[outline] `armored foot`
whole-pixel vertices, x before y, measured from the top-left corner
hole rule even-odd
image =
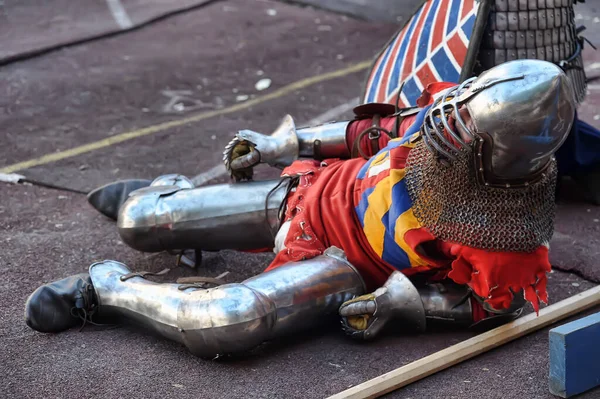
[[[106,216],[116,221],[118,217],[119,210],[126,201],[131,193],[139,189],[150,186],[176,186],[183,189],[195,187],[193,182],[185,176],[177,174],[162,175],[152,181],[144,179],[129,179],[116,181],[97,188],[91,191],[87,197],[90,205]]]
[[[25,321],[28,326],[37,331],[51,333],[61,332],[76,325],[94,314],[97,304],[96,295],[89,275],[85,273],[72,276],[40,287],[30,295],[26,302],[25,309]]]
[[[127,180],[120,180],[97,188],[88,193],[87,198],[91,206],[99,212],[111,219],[116,221],[118,216],[118,212],[123,203],[126,201],[130,193],[138,189],[149,186],[151,182],[150,180],[138,179],[129,179]]]

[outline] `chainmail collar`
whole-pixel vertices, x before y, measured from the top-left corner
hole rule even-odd
[[[407,160],[405,180],[413,206],[414,215],[421,225],[426,228],[438,239],[480,249],[492,251],[531,252],[540,246],[549,242],[552,235],[555,210],[555,190],[557,174],[556,161],[552,159],[551,164],[540,180],[528,186],[519,188],[502,188],[485,186],[478,183],[474,173],[475,153],[468,149],[460,150],[456,159],[449,163],[439,161],[436,155],[427,149],[425,142],[421,138],[410,152]]]

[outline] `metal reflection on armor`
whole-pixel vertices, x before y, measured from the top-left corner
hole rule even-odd
[[[150,185],[154,187],[161,186],[176,186],[182,189],[189,189],[194,188],[194,183],[190,179],[183,175],[179,174],[169,174],[163,175],[158,177],[152,181]]]
[[[123,317],[134,321],[170,339],[184,344],[194,354],[203,357],[209,357],[248,350],[267,340],[295,331],[312,327],[327,315],[335,313],[343,302],[365,291],[364,283],[358,272],[346,260],[343,251],[332,247],[325,254],[298,264],[292,263],[254,277],[240,283],[222,285],[216,288],[202,289],[176,284],[158,284],[137,276],[128,278],[129,271],[125,265],[114,261],[106,261],[93,264],[90,268],[90,274],[98,302],[99,313],[111,317]]]
[[[508,180],[525,178],[543,169],[553,155],[567,138],[575,117],[575,105],[572,86],[563,71],[551,63],[534,60],[525,60],[506,63],[485,72],[474,82],[464,95],[464,100],[479,135],[490,148],[484,152],[484,169],[488,161],[492,173],[495,177]],[[521,75],[524,77],[486,87],[487,82],[494,82]]]
[[[476,79],[471,79],[448,91],[434,103],[426,117],[423,129],[425,143],[441,156],[452,161],[460,149],[474,150],[477,140],[483,140],[483,153],[482,166],[493,180],[509,180],[522,179],[535,174],[545,167],[550,159],[566,138],[573,122],[575,110],[572,86],[560,68],[548,62],[533,60],[523,60],[506,63],[488,70]],[[477,131],[468,128],[458,111],[461,105],[465,105]],[[468,135],[468,139],[462,138],[455,127],[450,126],[448,119],[450,114]]]
[[[478,330],[488,330],[515,319],[521,315],[525,302],[522,291],[514,295],[510,308],[498,311],[492,308],[474,293],[468,286],[458,284],[446,280],[435,283],[416,284],[423,304],[428,324],[432,323],[451,324],[457,326],[469,327]],[[488,314],[486,317],[474,323],[473,312],[473,300],[477,300]]]
[[[481,330],[494,327],[514,319],[521,314],[525,301],[522,292],[516,293],[510,307],[499,311],[492,308],[475,295],[469,287],[446,280],[434,283],[430,283],[423,279],[410,280],[399,271],[395,271],[389,277],[384,286],[371,293],[350,300],[342,304],[339,311],[342,320],[342,326],[346,334],[356,339],[370,340],[378,336],[387,324],[394,323],[421,331],[431,324],[452,324],[456,326],[471,327]],[[473,300],[477,300],[489,314],[483,319],[474,324],[473,309]]]
[[[243,167],[249,167],[260,162],[267,163],[272,166],[281,167],[288,166],[299,157],[299,144],[294,121],[290,115],[286,115],[279,126],[274,133],[269,136],[249,130],[242,130],[237,133],[235,138],[228,145],[225,150],[223,159],[228,169],[233,161],[230,150],[238,144],[245,142],[251,145],[257,157],[248,159],[248,162],[241,165]]]
[[[298,128],[297,132],[300,145],[300,157],[311,157],[318,160],[329,158],[346,158],[351,155],[346,143],[346,131],[350,121],[343,121],[339,122],[333,122],[313,127]]]
[[[425,284],[420,284],[418,287],[419,294],[422,301],[426,317],[428,322],[434,322],[451,323],[456,325],[469,326],[473,323],[473,313],[471,301],[471,290],[465,285],[459,285],[452,282],[444,281],[444,282]]]
[[[120,209],[117,227],[122,240],[134,249],[149,252],[187,249],[218,250],[226,248],[249,249],[272,247],[275,232],[279,226],[280,207],[287,193],[287,182],[283,183],[279,180],[248,182],[240,184],[223,184],[182,190],[179,186],[152,186],[135,191]],[[240,207],[240,200],[245,206]]]
[[[535,59],[509,62],[493,68],[474,80],[469,80],[447,92],[429,109],[422,131],[422,138],[410,152],[406,163],[406,182],[416,219],[439,239],[487,250],[528,252],[549,241],[553,233],[554,199],[556,180],[556,163],[552,155],[567,137],[574,118],[575,102],[571,86],[563,72],[553,64]],[[469,128],[458,112],[462,106],[467,108],[472,123]],[[449,118],[457,119],[453,127]]]
[[[296,129],[293,118],[288,114],[272,135],[267,135],[249,130],[240,130],[227,145],[223,153],[223,161],[227,169],[236,180],[246,180],[251,178],[251,174],[246,174],[241,171],[252,167],[260,163],[266,163],[272,166],[283,167],[288,166],[300,157],[308,157],[320,160],[328,158],[346,158],[350,156],[350,152],[346,144],[346,129],[351,121],[334,122],[312,127],[307,127]]]
[[[404,325],[417,331],[424,331],[426,327],[426,312],[417,288],[413,284],[402,272],[394,271],[384,285],[372,293],[355,298],[346,302],[340,307],[339,312],[342,319],[342,327],[346,334],[356,339],[370,340],[376,337],[390,320],[396,319],[402,321]]]

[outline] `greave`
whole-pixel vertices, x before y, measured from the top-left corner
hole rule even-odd
[[[117,226],[120,236],[125,243],[135,249],[147,252],[157,252],[165,250],[200,249],[205,250],[237,249],[241,250],[265,248],[273,246],[274,235],[279,227],[279,214],[282,203],[286,197],[288,183],[283,184],[278,180],[233,184],[224,184],[188,189],[175,186],[152,186],[135,191],[120,209]]]
[[[157,284],[136,276],[127,279],[128,269],[122,263],[107,261],[93,264],[90,268],[90,274],[97,298],[99,314],[119,317],[136,322],[168,338],[186,345],[191,352],[202,357],[213,357],[217,355],[238,352],[250,349],[265,341],[289,332],[313,326],[329,314],[334,314],[342,303],[356,295],[364,293],[364,284],[358,272],[347,262],[342,251],[336,248],[330,248],[321,256],[308,260],[289,264],[236,284],[228,284],[209,289],[191,288],[177,284]]]

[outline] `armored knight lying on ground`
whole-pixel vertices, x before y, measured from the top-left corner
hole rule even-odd
[[[544,61],[520,60],[501,64],[457,86],[441,83],[430,85],[418,101],[428,106],[415,113],[372,104],[360,106],[356,120],[297,130],[289,116],[271,137],[243,129],[226,148],[225,161],[233,176],[242,181],[250,176],[252,167],[261,162],[284,168],[280,180],[226,184],[195,188],[186,178],[159,178],[151,186],[134,191],[118,212],[118,230],[125,243],[141,251],[238,249],[242,250],[273,249],[278,254],[265,272],[242,282],[204,289],[191,285],[153,283],[116,261],[96,262],[84,273],[39,287],[27,300],[25,314],[27,325],[40,332],[58,332],[76,325],[82,320],[131,320],[187,346],[196,355],[207,357],[247,350],[263,342],[340,315],[345,332],[356,338],[373,339],[387,323],[423,329],[434,321],[466,326],[490,327],[519,317],[526,300],[538,311],[539,301],[547,302],[548,244],[553,232],[556,162],[553,156],[569,134],[574,118],[576,101],[570,81],[558,66]]]

